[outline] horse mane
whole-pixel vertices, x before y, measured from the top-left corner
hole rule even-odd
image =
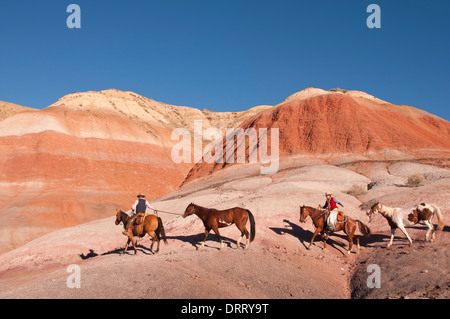
[[[192,202],[187,206],[193,206],[195,208],[203,208],[203,207]]]
[[[194,214],[195,214],[201,218],[201,219],[205,217],[210,212],[216,210],[214,209],[207,208],[193,203],[189,204],[193,206],[195,210],[194,209]],[[202,217],[200,217],[201,215]]]
[[[129,215],[121,210],[120,211],[120,215],[124,225],[125,226],[127,222],[130,217]]]
[[[211,208],[207,208],[197,204],[192,203],[190,204],[197,208],[204,209],[209,209]]]
[[[394,213],[394,208],[383,205],[379,203],[378,204],[380,208],[380,212],[383,212],[383,215],[390,217],[392,217]]]
[[[324,212],[326,210],[316,208],[314,207],[309,206],[305,206],[303,207],[309,211],[309,213],[310,217],[314,219],[316,215],[320,213],[320,214]]]
[[[205,213],[205,212],[207,213],[220,211],[218,209],[214,208],[209,208],[205,207],[192,203],[191,203],[194,207],[195,209],[196,207],[196,212],[200,213],[201,214]]]

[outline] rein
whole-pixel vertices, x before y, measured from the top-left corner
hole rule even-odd
[[[183,214],[171,212],[160,210],[153,210],[155,213],[157,217],[158,215],[158,213],[162,213],[174,215],[182,216]],[[122,212],[126,215],[128,216],[126,217],[131,217],[129,216],[124,212]]]
[[[159,211],[161,213],[162,213],[174,215],[182,216],[183,214],[171,212],[160,210],[154,210],[156,215],[158,216]]]
[[[321,217],[326,213],[326,210],[323,211],[316,209],[315,212],[319,212],[320,213],[319,215],[314,217],[311,214],[310,216],[313,221],[314,222]]]

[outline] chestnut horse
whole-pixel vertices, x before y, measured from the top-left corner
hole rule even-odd
[[[300,222],[305,223],[308,216],[310,216],[316,229],[313,235],[308,249],[310,249],[317,234],[320,232],[323,240],[324,248],[325,250],[326,246],[326,240],[328,237],[325,233],[326,229],[324,229],[326,214],[327,211],[303,205],[304,206],[300,206]],[[359,241],[359,237],[355,233],[357,225],[364,237],[370,235],[370,229],[365,225],[361,221],[352,219],[351,217],[347,216],[347,221],[340,223],[336,223],[335,230],[330,232],[335,232],[343,230],[347,235],[349,243],[349,248],[347,253],[350,254],[353,244],[353,238],[355,238],[357,242],[357,247],[358,253],[360,248]]]
[[[164,227],[161,218],[154,215],[147,215],[144,220],[144,223],[133,227],[132,232],[128,237],[128,239],[122,254],[124,254],[129,246],[130,242],[133,244],[134,251],[137,255],[136,245],[136,241],[133,236],[144,237],[147,233],[152,239],[152,243],[150,249],[153,253],[153,245],[156,239],[157,243],[157,249],[155,253],[159,252],[160,244],[160,235],[162,235],[162,238],[167,245],[167,242]],[[127,222],[131,217],[127,214],[121,210],[117,210],[115,224],[118,225],[122,222],[125,230]]]
[[[203,248],[209,233],[212,228],[217,236],[220,243],[220,249],[223,249],[223,242],[219,232],[219,228],[226,227],[235,224],[237,228],[241,231],[241,235],[237,241],[237,248],[240,248],[240,242],[245,233],[247,240],[245,248],[248,248],[250,242],[254,241],[255,235],[255,222],[253,214],[249,210],[238,207],[230,208],[232,209],[221,210],[206,208],[191,203],[187,207],[182,217],[185,218],[190,215],[195,214],[202,220],[205,228],[205,235],[203,243],[199,249]],[[246,228],[247,220],[250,220],[250,235]]]
[[[432,223],[432,220],[435,214],[437,215],[438,223],[437,231],[441,231],[444,227],[444,223],[441,211],[436,205],[432,204],[422,203],[413,207],[405,209],[401,208],[393,208],[377,203],[372,206],[370,211],[367,214],[372,221],[372,215],[378,212],[384,217],[386,218],[391,228],[391,237],[387,247],[391,247],[394,237],[395,230],[398,228],[405,234],[411,247],[412,243],[412,240],[406,231],[405,226],[412,226],[422,221],[427,225],[428,229],[425,238],[426,241],[434,241],[436,231],[433,232],[431,239],[429,237],[430,233],[432,232],[434,227]]]

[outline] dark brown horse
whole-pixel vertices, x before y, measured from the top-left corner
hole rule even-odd
[[[304,206],[300,206],[300,222],[305,223],[308,216],[310,216],[316,229],[313,235],[308,249],[310,249],[317,234],[321,232],[322,240],[323,238],[324,249],[326,248],[326,240],[328,237],[324,231],[329,229],[324,229],[326,214],[327,211],[303,205]],[[357,248],[359,253],[359,237],[354,234],[358,225],[361,232],[364,236],[370,235],[370,229],[365,225],[361,221],[352,219],[351,217],[347,216],[347,221],[340,223],[336,223],[335,230],[330,232],[335,232],[343,230],[348,237],[349,245],[348,254],[350,254],[352,248],[353,242],[353,238],[355,238],[357,242]]]
[[[144,224],[133,227],[132,234],[128,235],[128,239],[122,254],[125,253],[131,241],[136,255],[137,252],[136,247],[136,241],[133,236],[144,237],[147,233],[152,239],[152,243],[150,249],[153,253],[153,245],[156,239],[157,243],[157,249],[155,252],[156,254],[159,250],[160,246],[160,234],[167,245],[167,242],[164,227],[161,218],[154,215],[147,215],[144,220]],[[122,222],[125,230],[127,222],[130,217],[127,214],[120,210],[117,210],[115,224],[118,225]]]
[[[240,248],[240,242],[245,233],[247,240],[245,248],[248,248],[250,242],[254,241],[255,235],[255,222],[253,214],[249,210],[238,207],[230,208],[232,209],[221,210],[206,208],[191,203],[187,207],[182,217],[185,218],[190,215],[195,214],[202,220],[205,228],[205,236],[202,245],[199,249],[203,248],[209,233],[212,228],[217,236],[221,245],[219,249],[223,249],[223,242],[219,232],[219,228],[226,227],[235,224],[237,228],[241,231],[241,235],[237,241],[237,247]],[[247,220],[250,220],[250,235],[246,228]]]

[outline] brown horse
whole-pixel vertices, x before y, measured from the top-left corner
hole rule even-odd
[[[241,231],[241,235],[237,241],[237,247],[240,248],[240,242],[245,233],[247,240],[245,248],[248,248],[250,242],[254,241],[255,235],[255,222],[253,214],[249,210],[238,207],[230,208],[232,209],[221,210],[206,208],[191,203],[187,207],[182,217],[185,218],[190,215],[195,214],[202,220],[205,228],[205,237],[200,249],[204,247],[206,240],[211,229],[215,232],[221,245],[219,249],[223,249],[223,242],[219,232],[219,228],[226,227],[235,224],[237,228]],[[250,235],[246,227],[248,218],[250,221],[250,228],[251,226]]]
[[[326,240],[329,236],[325,234],[324,224],[325,226],[326,213],[327,211],[310,207],[304,205],[300,207],[300,222],[305,223],[308,216],[310,216],[316,229],[313,235],[308,249],[310,249],[317,234],[320,232],[323,240],[324,248],[325,250],[326,246]],[[358,224],[361,233],[365,236],[370,235],[370,229],[365,225],[361,221],[352,219],[351,217],[347,216],[347,221],[340,223],[336,223],[335,230],[330,232],[335,232],[343,230],[347,235],[349,243],[349,248],[347,253],[350,254],[353,244],[353,238],[355,238],[357,242],[357,246],[358,252],[360,247],[359,242],[359,237],[355,233]]]
[[[153,253],[153,245],[156,239],[157,243],[157,249],[155,253],[159,252],[160,244],[160,235],[162,235],[162,238],[167,245],[167,242],[164,227],[161,218],[154,215],[147,215],[144,220],[143,224],[134,227],[131,234],[128,236],[128,240],[122,253],[123,255],[125,253],[131,241],[136,255],[137,252],[136,247],[136,241],[133,236],[144,237],[147,233],[152,239],[152,243],[150,249]],[[125,228],[130,216],[121,210],[117,210],[115,224],[118,225],[122,222]]]

